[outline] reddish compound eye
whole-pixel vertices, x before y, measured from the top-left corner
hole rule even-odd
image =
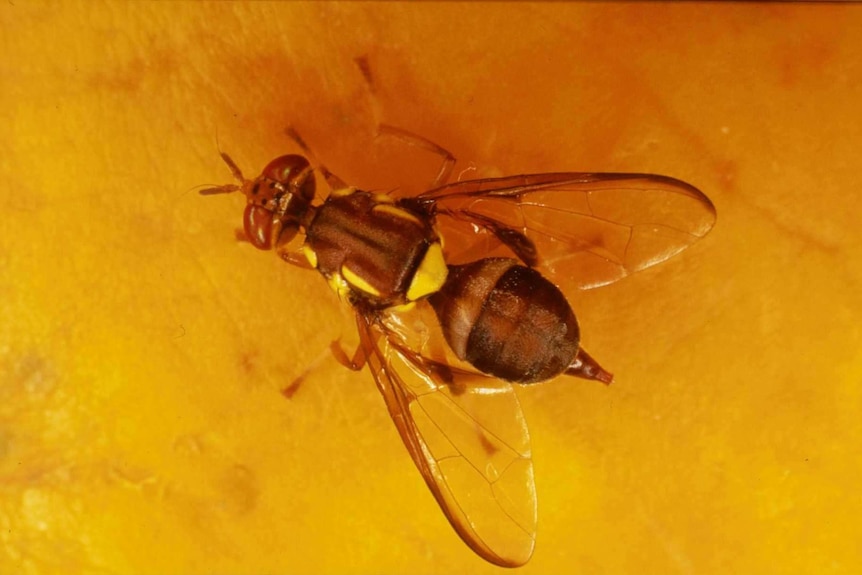
[[[245,209],[243,220],[245,234],[252,245],[259,249],[267,250],[283,245],[296,235],[300,223],[308,211],[315,194],[315,183],[311,167],[304,157],[297,155],[286,155],[277,158],[269,163],[255,180],[243,180],[242,190],[248,198],[249,202]]]
[[[254,204],[247,204],[244,213],[243,219],[244,229],[247,239],[254,247],[264,250],[270,249],[272,245],[273,213],[265,208]]]
[[[297,194],[307,202],[313,200],[315,192],[315,181],[307,159],[299,155],[287,155],[276,158],[262,170],[261,177],[278,183],[284,186],[287,191]]]
[[[249,203],[245,209],[243,219],[244,231],[249,242],[258,249],[265,250],[280,246],[292,240],[298,232],[298,223],[290,221],[285,221],[274,215],[272,211],[265,207]]]

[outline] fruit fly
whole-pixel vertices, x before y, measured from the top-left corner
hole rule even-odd
[[[288,262],[317,270],[354,310],[360,345],[352,359],[336,345],[335,357],[354,370],[368,365],[408,452],[455,531],[477,554],[496,565],[512,567],[527,563],[535,544],[537,509],[528,430],[512,384],[530,384],[565,375],[611,383],[613,376],[581,348],[579,324],[562,290],[585,289],[608,284],[667,259],[704,236],[715,222],[715,208],[703,193],[685,182],[659,175],[607,173],[547,173],[445,183],[456,160],[436,144],[384,125],[381,130],[441,154],[446,159],[432,189],[413,197],[398,197],[351,188],[320,164],[317,168],[332,188],[326,199],[316,203],[315,171],[304,155],[285,155],[272,160],[255,179],[246,179],[228,154],[220,154],[239,183],[201,190],[202,194],[242,192],[247,200],[243,218],[244,233],[255,248],[276,251]],[[308,148],[294,132],[293,137],[310,158]]]

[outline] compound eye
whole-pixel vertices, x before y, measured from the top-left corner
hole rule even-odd
[[[243,218],[243,225],[246,236],[249,242],[258,249],[267,250],[272,246],[273,213],[264,207],[249,203],[246,206]]]
[[[305,157],[298,155],[284,155],[273,160],[263,169],[262,176],[284,185],[286,189],[299,195],[309,203],[314,197],[315,191],[315,180],[309,162]]]

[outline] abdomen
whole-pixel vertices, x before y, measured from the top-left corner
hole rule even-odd
[[[446,339],[455,354],[481,371],[505,380],[521,383],[530,383],[549,379],[562,373],[575,360],[579,345],[579,327],[570,306],[559,289],[534,269],[521,265],[517,260],[504,258],[487,258],[469,264],[449,267],[448,279],[440,290],[428,298],[439,320]]]

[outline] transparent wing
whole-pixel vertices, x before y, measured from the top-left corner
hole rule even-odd
[[[442,233],[448,244],[452,263],[493,255],[512,255],[512,246],[518,247],[518,238],[526,236],[534,246],[537,260],[529,262],[555,281],[585,290],[610,283],[670,258],[707,234],[715,222],[716,214],[713,204],[702,192],[687,183],[665,176],[644,174],[590,173],[551,173],[456,182],[427,192],[416,198],[420,203],[436,205]],[[472,252],[460,255],[452,246],[478,243]]]
[[[522,565],[530,558],[534,547],[536,526],[536,498],[528,430],[518,401],[511,384],[427,359],[408,347],[392,327],[357,311],[357,324],[366,360],[405,446],[444,513],[458,534],[477,554],[497,565],[512,567]]]

